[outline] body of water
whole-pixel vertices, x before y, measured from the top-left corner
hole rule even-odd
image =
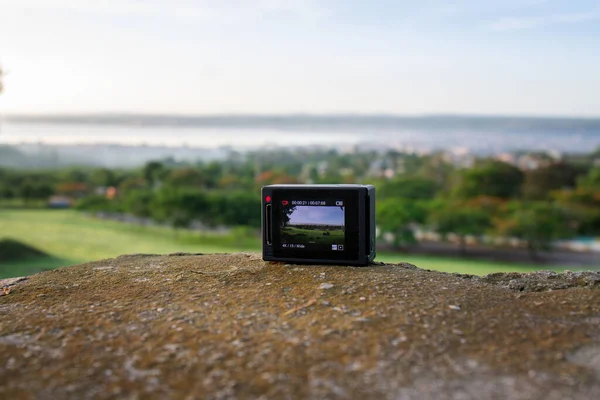
[[[389,147],[404,149],[430,150],[456,148],[484,154],[518,150],[539,150],[565,152],[588,152],[600,146],[600,119],[430,116],[418,117],[374,116],[201,116],[197,117],[175,116],[104,116],[39,117],[6,117],[0,128],[0,144],[44,143],[49,144],[78,144],[109,143],[129,145],[166,146],[185,146],[215,148],[226,146],[240,149],[279,146],[307,146],[319,145],[340,147],[360,144],[376,148]]]

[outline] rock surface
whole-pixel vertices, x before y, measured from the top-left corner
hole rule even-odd
[[[0,299],[0,398],[213,398],[437,399],[442,398],[587,399],[600,397],[600,277],[598,273],[494,274],[482,277],[425,271],[408,264],[363,267],[305,266],[263,262],[257,254],[210,255],[175,254],[170,256],[132,255],[37,274],[26,279],[0,282],[6,289]]]

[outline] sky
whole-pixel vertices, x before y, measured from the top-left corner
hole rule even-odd
[[[294,225],[307,224],[331,225],[342,226],[344,225],[344,212],[341,207],[329,206],[297,206],[295,211],[290,216],[290,224]]]
[[[0,0],[0,63],[7,72],[4,92],[0,97],[0,114],[94,113],[229,114],[351,113],[374,114],[483,114],[600,117],[600,5],[599,1],[529,0],[478,1],[470,0],[375,1],[349,0],[164,0]]]

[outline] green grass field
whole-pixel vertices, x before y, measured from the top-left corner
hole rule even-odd
[[[323,230],[306,229],[289,226],[281,229],[282,243],[315,243],[319,245],[325,245],[330,247],[333,244],[344,243],[344,229],[328,230],[329,235],[324,235],[325,231]]]
[[[197,232],[183,231],[176,233],[171,229],[163,227],[146,227],[92,218],[72,210],[41,210],[5,209],[0,211],[0,237],[12,238],[36,248],[50,255],[49,257],[1,263],[0,268],[0,277],[21,276],[48,269],[132,253],[149,253],[160,254],[176,252],[210,253],[217,252],[260,251],[260,238],[242,229],[237,229],[228,235],[202,234]],[[378,253],[377,261],[394,262],[408,262],[423,268],[451,272],[457,272],[481,275],[501,271],[531,271],[537,268],[524,264],[514,264],[412,255],[405,255],[398,253]],[[561,270],[567,268],[551,268],[555,270]]]

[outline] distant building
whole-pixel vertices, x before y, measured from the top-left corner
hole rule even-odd
[[[496,156],[497,161],[498,160],[507,163],[511,164],[515,164],[515,157],[513,154],[509,153],[501,153]]]
[[[65,182],[67,183],[62,183],[57,186],[56,191],[58,194],[63,196],[66,198],[81,198],[85,196],[90,192],[90,188],[85,183],[77,182]]]
[[[47,204],[49,208],[61,209],[68,208],[72,207],[72,206],[74,202],[70,197],[64,196],[51,196],[49,199]]]
[[[545,167],[552,164],[561,159],[560,153],[554,152],[548,153],[534,152],[520,155],[516,161],[516,165],[523,170],[534,170],[540,168]]]
[[[102,196],[110,200],[111,199],[115,198],[118,194],[118,190],[116,187],[112,187],[112,186],[108,187],[100,186],[101,187],[96,187],[93,191],[95,195]]]

